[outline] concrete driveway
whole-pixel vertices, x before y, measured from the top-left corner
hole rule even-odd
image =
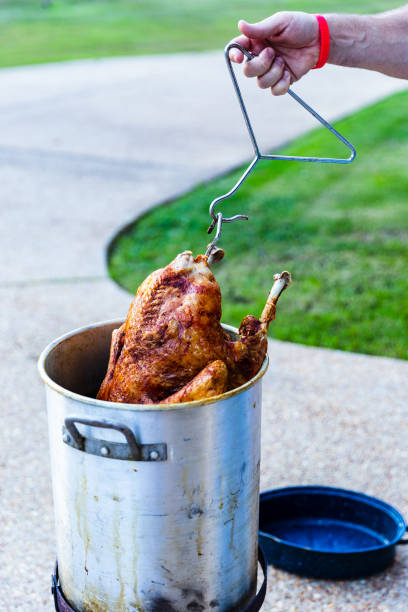
[[[105,246],[117,229],[150,207],[249,159],[251,148],[220,52],[86,61],[0,71],[1,254],[0,275],[0,345],[3,357],[0,372],[3,400],[0,434],[0,610],[52,610],[48,579],[55,561],[53,516],[48,457],[47,430],[43,392],[36,370],[37,355],[53,337],[93,321],[125,316],[131,297],[108,280],[105,262]],[[396,504],[408,516],[406,484],[408,417],[407,363],[271,341],[271,366],[264,385],[262,488],[304,483],[322,483],[358,489]],[[350,612],[356,610],[401,612],[407,609],[408,554],[401,551],[396,564],[387,572],[370,580],[342,583],[302,580],[270,568],[270,586],[265,610]],[[295,90],[331,120],[405,87],[407,83],[368,72],[328,67],[307,77]],[[314,126],[313,120],[287,97],[275,99],[246,82],[244,89],[256,129],[265,148],[277,147]],[[208,202],[198,202],[206,219]]]

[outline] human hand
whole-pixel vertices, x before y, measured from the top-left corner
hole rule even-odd
[[[320,53],[320,31],[318,22],[315,16],[302,12],[279,12],[264,20],[254,24],[250,24],[243,20],[239,20],[238,27],[242,34],[233,40],[258,57],[244,64],[243,72],[248,77],[257,77],[258,86],[263,89],[270,88],[273,95],[281,95],[287,92],[291,84],[298,80],[317,64]],[[244,56],[242,52],[237,49],[231,49],[230,54],[231,60],[237,63],[242,63]]]

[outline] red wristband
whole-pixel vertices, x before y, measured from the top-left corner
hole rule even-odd
[[[328,25],[326,19],[320,15],[316,16],[319,25],[320,33],[320,42],[321,46],[320,51],[320,55],[317,63],[314,69],[318,69],[323,67],[327,63],[329,55],[330,49],[330,34]]]

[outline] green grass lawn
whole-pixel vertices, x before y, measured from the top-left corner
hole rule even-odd
[[[358,159],[351,166],[338,166],[281,162],[260,162],[254,173],[232,199],[221,204],[224,215],[248,212],[250,220],[224,226],[221,245],[226,251],[225,259],[214,268],[223,293],[223,321],[237,325],[245,314],[260,314],[275,272],[287,269],[293,273],[293,285],[282,296],[276,321],[271,325],[271,334],[278,339],[351,351],[404,358],[408,357],[408,94],[403,92],[337,123],[340,130],[358,149]],[[241,170],[200,187],[173,203],[159,207],[143,217],[114,244],[110,260],[110,272],[113,278],[132,292],[150,271],[167,264],[179,251],[190,249],[195,253],[203,253],[207,242],[208,206],[213,198],[226,192],[238,177]],[[342,154],[340,146],[327,131],[319,128],[286,148],[288,154]]]
[[[250,0],[233,0],[229,2],[213,0],[55,0],[0,0],[0,66],[8,66],[82,58],[138,54],[204,50],[222,48],[237,32],[236,23],[239,18],[258,20],[278,10],[303,10],[316,12],[333,11],[372,12],[394,8],[402,3],[397,0],[343,0],[340,6],[337,0]]]

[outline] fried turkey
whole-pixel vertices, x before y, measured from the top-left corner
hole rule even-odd
[[[290,282],[290,275],[287,271],[275,276],[275,281],[260,319],[250,315],[244,318],[239,329],[239,339],[233,341],[221,325],[221,294],[219,286],[208,264],[207,256],[198,255],[195,259],[189,250],[178,255],[169,265],[150,274],[140,286],[132,303],[125,323],[113,332],[108,369],[97,396],[98,399],[119,402],[144,404],[159,403],[177,403],[213,397],[239,386],[249,380],[259,371],[267,351],[267,327],[274,317],[278,298]]]

